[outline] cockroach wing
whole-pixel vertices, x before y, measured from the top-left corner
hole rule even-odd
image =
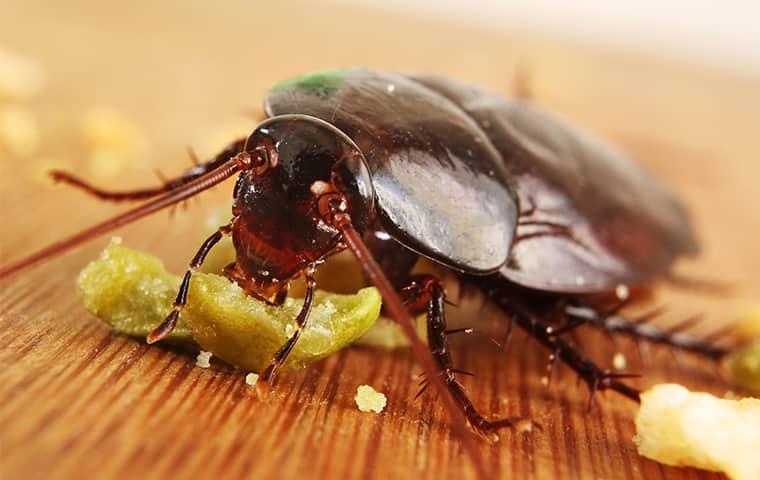
[[[475,274],[494,273],[506,263],[517,220],[517,200],[509,185],[509,176],[498,152],[475,122],[450,100],[410,79],[397,74],[355,69],[314,74],[289,80],[274,86],[267,96],[265,106],[267,115],[304,114],[317,117],[330,123],[348,135],[361,149],[369,165],[381,222],[388,233],[404,245],[449,267]]]
[[[508,279],[523,285],[544,290],[578,292],[608,289],[620,283],[638,283],[665,272],[678,255],[697,252],[697,245],[685,209],[665,187],[620,152],[585,133],[543,112],[525,101],[512,100],[465,83],[433,76],[413,76],[416,80],[452,100],[478,123],[500,153],[517,193],[521,210],[509,261],[501,271]]]

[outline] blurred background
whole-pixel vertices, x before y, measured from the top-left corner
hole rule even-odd
[[[757,73],[760,68],[760,31],[757,24],[760,14],[760,3],[752,0],[729,0],[720,2],[712,0],[642,0],[634,2],[611,2],[603,0],[450,0],[443,2],[432,0],[405,1],[401,0],[388,0],[381,2],[365,0],[330,0],[333,4],[360,5],[364,8],[399,13],[463,25],[476,29],[498,32],[513,31],[534,35],[549,35],[625,52],[635,52],[676,61],[690,61],[738,71]]]

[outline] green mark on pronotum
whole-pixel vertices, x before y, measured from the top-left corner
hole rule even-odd
[[[284,80],[276,84],[271,89],[278,90],[294,87],[298,87],[315,96],[325,96],[329,95],[338,89],[342,84],[344,80],[343,71],[339,70],[333,70],[322,72],[312,73]]]

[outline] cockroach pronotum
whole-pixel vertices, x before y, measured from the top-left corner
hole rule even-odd
[[[307,323],[315,285],[314,272],[325,258],[347,248],[356,256],[370,282],[380,290],[386,312],[400,324],[411,340],[415,356],[451,414],[455,430],[466,438],[465,422],[478,433],[489,436],[515,419],[488,420],[478,412],[461,386],[448,349],[444,288],[435,275],[410,275],[412,266],[421,255],[457,273],[462,282],[479,288],[517,324],[587,382],[592,393],[608,388],[636,401],[640,393],[622,380],[627,375],[604,370],[586,357],[562,334],[583,323],[719,358],[725,351],[709,343],[623,319],[614,308],[603,310],[588,300],[590,294],[609,295],[625,304],[627,293],[667,274],[676,256],[697,253],[697,244],[684,207],[666,188],[621,154],[587,134],[553,118],[526,101],[506,98],[458,81],[427,75],[407,75],[360,69],[348,69],[304,76],[275,85],[265,99],[266,118],[248,137],[235,141],[215,157],[157,188],[117,192],[101,190],[66,172],[52,172],[55,180],[77,187],[103,200],[147,202],[1,269],[0,279],[98,236],[189,198],[237,174],[231,218],[202,244],[185,274],[170,313],[147,338],[152,343],[171,333],[185,304],[191,276],[213,246],[226,234],[232,237],[237,259],[223,271],[249,295],[277,305],[285,300],[290,280],[303,274],[307,287],[303,308],[296,320],[297,328],[262,374],[261,381],[270,382]],[[427,347],[413,332],[411,314],[427,312]],[[471,440],[463,443],[477,457]]]

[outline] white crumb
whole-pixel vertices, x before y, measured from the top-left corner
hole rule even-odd
[[[258,381],[259,377],[259,375],[255,373],[248,373],[245,378],[245,382],[246,384],[251,386],[255,386]]]
[[[212,356],[211,352],[204,351],[200,351],[196,358],[196,366],[203,368],[210,368],[210,360]]]
[[[377,391],[372,387],[368,385],[362,385],[357,388],[357,392],[355,396],[355,401],[359,410],[363,412],[372,412],[379,413],[383,410],[387,403],[387,397],[382,393]]]
[[[620,352],[616,352],[613,356],[612,362],[613,366],[616,370],[622,370],[626,368],[627,362],[626,358],[624,354]]]

